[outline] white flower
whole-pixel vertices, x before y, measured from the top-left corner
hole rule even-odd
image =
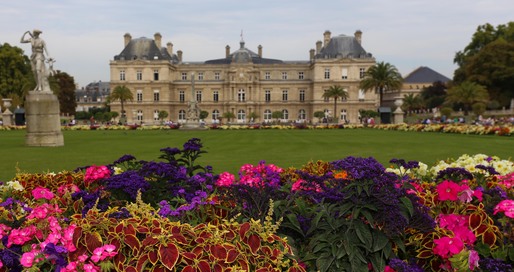
[[[24,187],[19,183],[20,182],[16,180],[14,181],[8,181],[7,184],[8,186],[17,191],[23,191],[24,189]]]

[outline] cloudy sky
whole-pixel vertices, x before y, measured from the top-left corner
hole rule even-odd
[[[310,48],[315,48],[316,41],[322,40],[324,30],[330,30],[333,36],[343,34],[352,36],[357,29],[363,32],[362,44],[365,50],[373,54],[377,61],[388,62],[397,67],[404,76],[419,66],[427,66],[451,78],[456,67],[453,63],[455,53],[462,50],[470,41],[478,26],[489,22],[494,26],[507,23],[513,19],[514,0],[334,0],[324,1],[302,0],[258,0],[254,1],[234,0],[149,0],[141,1],[119,0],[30,0],[10,1],[4,0],[0,5],[0,43],[8,43],[22,48],[28,56],[31,50],[29,44],[20,44],[20,38],[25,31],[37,28],[43,31],[42,37],[46,42],[51,56],[57,60],[54,67],[71,75],[81,87],[93,81],[109,81],[109,61],[123,50],[123,35],[128,32],[135,38],[144,37],[153,38],[154,33],[159,32],[163,37],[163,43],[172,42],[175,50],[182,50],[184,62],[202,61],[225,57],[225,45],[238,50],[241,30],[248,49],[256,52],[258,45],[263,45],[263,57],[287,60],[308,60]]]

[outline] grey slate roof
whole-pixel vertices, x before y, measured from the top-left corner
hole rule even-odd
[[[404,83],[430,83],[437,82],[439,81],[443,83],[447,83],[450,79],[443,75],[435,71],[430,68],[424,66],[420,66],[409,74],[404,78]]]
[[[272,64],[283,63],[283,61],[275,59],[262,58],[256,53],[248,49],[243,45],[245,45],[244,41],[240,41],[240,48],[232,53],[228,57],[220,59],[209,60],[205,61],[205,64],[220,64],[243,63],[266,64]]]
[[[331,38],[327,45],[321,49],[319,53],[314,58],[370,58],[373,56],[371,54],[366,52],[358,41],[352,36],[340,35]]]
[[[120,54],[115,56],[113,60],[134,60],[138,59],[145,60],[169,60],[173,62],[178,62],[178,57],[174,55],[172,57],[164,47],[159,49],[154,40],[144,37],[140,37],[142,38],[133,39],[130,41]]]

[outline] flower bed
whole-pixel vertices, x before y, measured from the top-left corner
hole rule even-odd
[[[282,168],[263,161],[256,165],[244,164],[238,174],[213,172],[211,167],[194,163],[203,153],[201,140],[193,138],[179,148],[163,148],[157,161],[140,161],[128,154],[108,165],[84,167],[55,174],[20,174],[0,187],[0,237],[0,271],[292,271],[511,271],[514,263],[514,162],[484,155],[464,155],[454,160],[440,162],[432,166],[421,163],[393,159],[387,168],[372,158],[349,157],[330,162],[312,161],[299,168]]]

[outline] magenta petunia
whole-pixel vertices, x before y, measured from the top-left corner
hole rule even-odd
[[[514,218],[514,200],[503,200],[497,204],[494,209],[494,214],[496,214],[499,212],[504,212],[505,216],[512,218]]]
[[[433,251],[433,252],[438,255],[444,258],[447,258],[459,253],[463,250],[464,246],[464,243],[457,237],[448,237],[443,237],[438,239],[434,239],[435,248],[434,246]]]
[[[441,183],[437,185],[436,189],[438,194],[438,199],[441,201],[449,200],[452,201],[457,201],[461,190],[461,186],[458,184],[454,182],[445,180]]]
[[[32,196],[37,200],[43,198],[49,200],[51,200],[54,196],[54,194],[49,190],[45,188],[41,187],[38,187],[33,190],[32,191]]]

